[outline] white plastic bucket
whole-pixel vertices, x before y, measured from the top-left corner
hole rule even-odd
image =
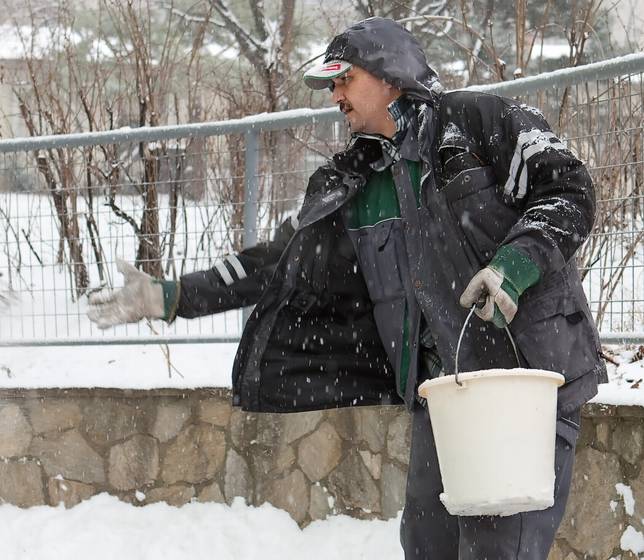
[[[453,375],[425,381],[419,388],[419,394],[427,400],[436,445],[444,492],[439,496],[449,513],[462,516],[489,515],[507,516],[520,512],[545,509],[554,504],[554,455],[555,451],[557,388],[565,382],[561,374],[547,371],[518,368],[514,369],[493,369],[459,374],[458,378],[462,385],[457,384]]]

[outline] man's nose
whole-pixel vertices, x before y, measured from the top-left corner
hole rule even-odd
[[[344,98],[344,94],[341,86],[335,85],[333,90],[332,93],[332,101],[336,104],[343,100]]]

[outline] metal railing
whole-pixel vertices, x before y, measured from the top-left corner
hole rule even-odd
[[[113,261],[115,256],[137,261],[150,273],[174,279],[186,272],[204,269],[230,251],[266,240],[285,216],[298,208],[309,174],[343,144],[346,134],[342,113],[334,108],[318,110],[304,109],[219,122],[4,140],[0,141],[0,299],[0,346],[184,342],[220,342],[237,340],[243,324],[239,311],[189,321],[180,319],[171,325],[143,323],[100,332],[85,317],[85,294],[96,285],[119,285]],[[598,215],[593,234],[578,255],[589,300],[605,341],[644,341],[644,131],[642,114],[644,54],[635,54],[610,61],[474,89],[515,96],[543,112],[557,133],[589,165],[598,189]]]

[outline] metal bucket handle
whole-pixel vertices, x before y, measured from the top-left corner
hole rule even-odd
[[[455,361],[455,380],[458,385],[463,386],[462,382],[458,379],[459,369],[458,364],[460,348],[463,336],[466,328],[478,304],[477,301],[472,307],[465,321],[460,334],[457,345]],[[519,367],[521,367],[521,363],[519,357],[515,342],[507,325],[505,330],[509,338],[513,348],[515,355]]]

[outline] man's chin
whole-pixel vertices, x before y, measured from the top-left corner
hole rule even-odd
[[[365,132],[365,123],[358,121],[356,121],[347,116],[347,120],[351,131],[352,133],[361,132]]]

